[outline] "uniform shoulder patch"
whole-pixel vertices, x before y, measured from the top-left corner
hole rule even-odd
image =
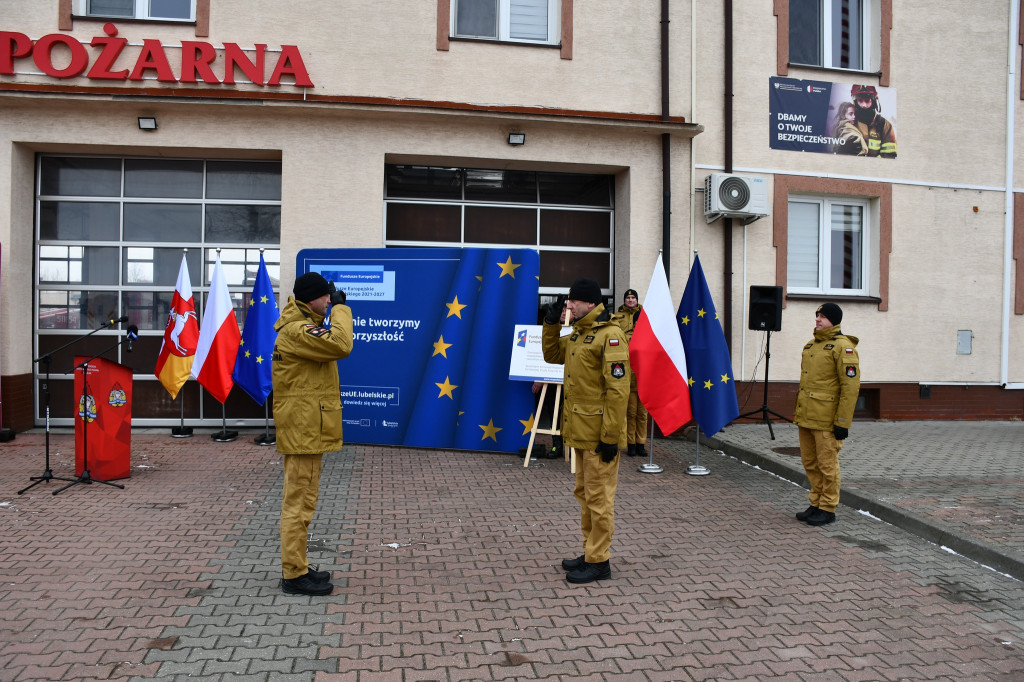
[[[312,324],[305,324],[305,330],[306,334],[317,337],[320,337],[330,332],[328,329],[323,327]]]
[[[588,335],[584,338],[583,343],[588,344],[592,343],[596,336],[592,335]]]
[[[608,345],[613,347],[619,345],[619,339],[615,338],[610,338],[608,341]]]
[[[856,366],[851,365],[846,367],[845,372],[847,377],[853,378],[857,376],[857,370]]]
[[[611,375],[616,378],[622,378],[625,374],[625,367],[624,363],[620,362],[613,362],[611,365]]]
[[[852,355],[854,353],[854,349],[851,347],[849,347],[845,349],[845,353],[848,355]]]
[[[829,343],[829,344],[824,345],[824,350],[830,350],[834,348],[834,344]]]

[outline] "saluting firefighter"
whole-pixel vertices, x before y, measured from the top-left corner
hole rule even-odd
[[[804,511],[796,514],[796,518],[815,527],[833,523],[840,495],[840,477],[839,454],[850,428],[861,381],[857,349],[858,337],[843,334],[840,327],[843,311],[835,303],[825,303],[816,310],[814,337],[802,350],[801,377],[793,421],[799,428],[799,438],[802,462],[811,488],[809,494],[810,506]]]
[[[648,412],[638,396],[637,381],[635,372],[630,371],[630,393],[627,411],[627,456],[647,456],[645,445],[647,436]],[[636,322],[643,307],[639,303],[637,290],[627,289],[623,297],[623,304],[618,308],[614,317],[622,328],[628,344],[632,337]]]
[[[283,455],[284,481],[280,526],[282,572],[282,590],[288,594],[327,595],[333,590],[329,571],[319,571],[309,566],[307,555],[307,533],[317,505],[323,453],[342,449],[342,418],[337,361],[348,356],[353,346],[352,311],[345,303],[346,296],[318,273],[308,272],[296,279],[291,296],[274,328],[278,332],[273,359],[274,414],[276,426],[276,450]],[[330,307],[330,326],[323,325]]]
[[[542,337],[544,360],[550,364],[564,364],[563,377],[564,397],[560,429],[564,444],[575,449],[578,459],[574,494],[580,505],[584,553],[576,558],[561,561],[569,582],[581,584],[610,578],[610,548],[614,525],[614,505],[619,462],[618,451],[626,446],[626,414],[629,397],[630,372],[627,341],[622,331],[601,302],[600,286],[594,279],[577,279],[571,287],[567,299],[548,306],[545,316]],[[560,336],[560,318],[563,307],[568,310],[573,327],[569,336]]]

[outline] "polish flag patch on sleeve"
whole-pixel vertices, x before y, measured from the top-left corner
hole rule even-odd
[[[619,340],[614,338],[610,339],[609,340],[609,346],[618,346],[619,344]]]
[[[845,351],[846,354],[851,355],[852,355],[854,351],[853,350],[852,348],[846,348]]]

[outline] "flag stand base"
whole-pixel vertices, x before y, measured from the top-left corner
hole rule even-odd
[[[226,428],[226,408],[222,402],[222,431],[211,434],[211,439],[217,442],[228,442],[236,440],[238,436],[238,431],[228,431]]]
[[[659,473],[663,472],[663,467],[654,463],[648,462],[638,467],[638,471],[642,473]]]
[[[700,476],[708,475],[711,473],[709,469],[701,465],[692,465],[687,468],[685,473],[689,475]]]
[[[262,434],[255,437],[253,442],[258,445],[265,446],[276,445],[276,434]]]
[[[178,426],[172,427],[171,432],[172,437],[177,438],[190,438],[193,434],[193,427],[185,426],[184,421],[184,396],[183,393],[180,405],[181,414],[180,418],[180,422]]]

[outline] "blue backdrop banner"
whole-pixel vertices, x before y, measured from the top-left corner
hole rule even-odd
[[[536,324],[538,297],[539,255],[533,249],[411,248],[407,249],[306,249],[298,253],[296,273],[318,272],[346,293],[353,315],[354,349],[348,358],[339,362],[345,441],[350,442],[512,452],[526,446],[534,415],[534,397],[529,383],[508,380],[516,324]]]

